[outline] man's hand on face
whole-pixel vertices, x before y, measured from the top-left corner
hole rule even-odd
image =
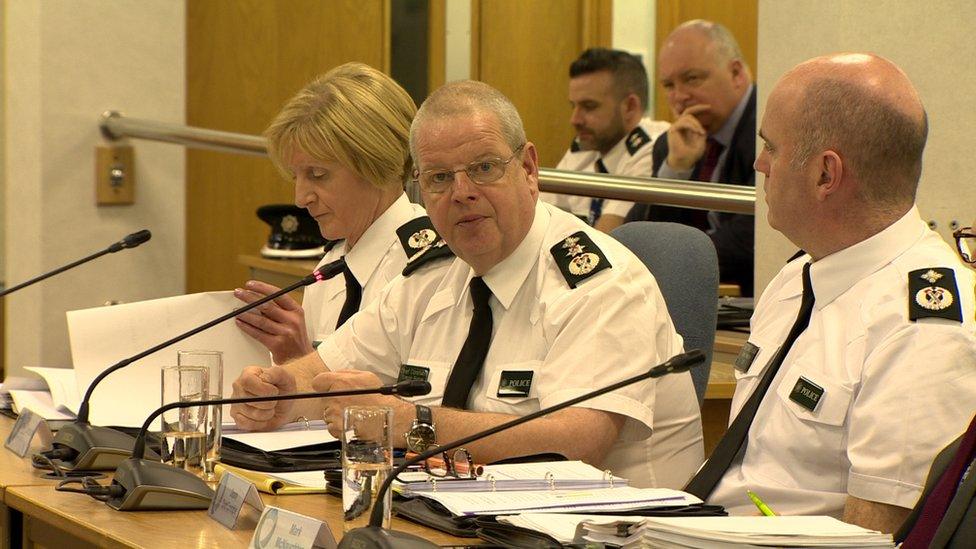
[[[671,125],[668,131],[668,154],[667,163],[670,168],[677,171],[686,171],[691,170],[704,154],[707,136],[707,132],[695,115],[710,109],[709,105],[700,104],[686,108]]]

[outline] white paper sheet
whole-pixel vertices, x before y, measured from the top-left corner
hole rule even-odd
[[[232,439],[265,451],[275,451],[331,442],[339,440],[330,434],[322,420],[310,421],[307,430],[304,422],[288,424],[276,431],[268,432],[252,432],[240,430],[233,424],[224,424],[222,430],[223,437]]]
[[[74,419],[74,414],[67,413],[56,407],[51,395],[48,391],[11,390],[10,394],[13,400],[13,410],[19,414],[22,409],[27,408],[46,420],[69,420]]]
[[[53,400],[54,405],[63,411],[67,411],[76,415],[81,398],[77,385],[76,375],[73,369],[65,368],[25,367],[24,369],[40,375],[45,382]]]
[[[210,292],[68,312],[67,316],[72,356],[79,392],[83,395],[91,381],[105,369],[122,360],[244,305],[229,292]],[[153,354],[106,377],[96,388],[91,402],[90,421],[97,425],[141,426],[146,417],[160,405],[160,368],[167,365],[176,365],[177,350],[215,350],[223,352],[223,395],[229,397],[232,391],[232,384],[244,368],[251,365],[270,366],[270,355],[264,347],[241,332],[232,319]]]
[[[441,503],[455,515],[496,514],[507,514],[527,512],[561,512],[576,513],[585,512],[622,511],[660,506],[678,506],[701,503],[697,497],[680,491],[662,488],[642,489],[631,487],[620,487],[589,490],[547,490],[492,492],[431,492],[423,496]]]

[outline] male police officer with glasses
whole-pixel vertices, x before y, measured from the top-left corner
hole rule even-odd
[[[430,395],[409,401],[385,395],[235,406],[231,414],[240,426],[251,429],[274,429],[298,416],[325,417],[333,434],[341,428],[341,410],[348,405],[383,405],[393,407],[396,438],[427,444],[454,440],[640,373],[683,350],[655,280],[639,260],[622,245],[568,213],[538,202],[537,148],[526,139],[517,110],[500,92],[480,82],[449,83],[431,95],[418,112],[411,130],[411,150],[427,210],[440,238],[433,240],[409,262],[404,276],[393,281],[380,297],[319,346],[317,352],[279,368],[249,368],[235,383],[235,394],[254,395],[373,386],[406,378],[428,379],[434,388]],[[553,452],[612,470],[638,486],[680,487],[700,465],[703,455],[700,416],[690,375],[683,373],[640,383],[473,443],[468,448],[477,461],[488,462],[514,456]],[[450,249],[458,257],[441,261],[430,261]]]

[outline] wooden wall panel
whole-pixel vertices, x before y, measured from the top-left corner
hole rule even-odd
[[[276,1],[254,0],[190,0],[187,4],[187,125],[259,135],[286,100],[315,76],[347,61],[360,61],[389,72],[389,0],[302,0]],[[235,288],[246,280],[247,270],[236,261],[240,253],[257,253],[269,230],[254,214],[257,207],[271,202],[293,203],[293,187],[276,173],[268,159],[187,149],[186,187],[187,292]]]
[[[568,89],[568,66],[586,47],[611,45],[611,2],[607,0],[534,0],[530,2],[515,0],[472,0],[472,78],[483,81],[497,88],[508,96],[518,109],[523,119],[528,138],[538,146],[542,166],[555,167],[575,134],[569,124]]]
[[[750,67],[754,79],[757,72],[757,40],[758,18],[758,0],[657,0],[655,50],[659,52],[665,39],[679,24],[692,19],[706,19],[720,23],[728,28],[738,41],[744,57]],[[655,95],[655,118],[662,120],[673,120],[664,89],[658,83]],[[654,67],[648,66],[648,70],[654,70],[653,80],[656,80],[656,59]]]

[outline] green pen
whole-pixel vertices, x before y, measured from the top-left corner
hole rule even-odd
[[[764,516],[777,516],[755,493],[750,490],[747,490],[747,494],[750,499]]]

